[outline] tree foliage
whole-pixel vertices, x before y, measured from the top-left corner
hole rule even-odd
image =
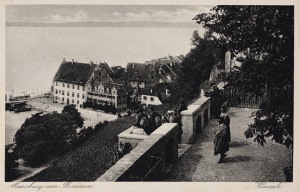
[[[67,105],[63,108],[62,113],[64,113],[69,114],[76,123],[76,124],[78,127],[82,127],[83,125],[83,118],[81,116],[80,112],[78,112],[78,111],[75,107],[75,105]]]
[[[275,142],[284,144],[288,147],[292,144],[293,134],[293,81],[294,59],[294,6],[217,6],[212,9],[212,12],[199,14],[194,18],[200,25],[200,23],[212,33],[218,34],[219,42],[234,54],[248,50],[246,59],[244,60],[240,69],[228,75],[229,86],[239,92],[239,97],[247,95],[263,98],[264,102],[260,106],[260,110],[253,115],[255,120],[247,132],[250,136],[253,135],[259,144],[263,145],[265,141],[264,136],[271,136]]]
[[[181,68],[178,73],[178,77],[171,87],[171,94],[174,101],[178,101],[181,97],[187,101],[189,101],[199,96],[199,87],[203,81],[208,80],[210,72],[214,65],[223,60],[224,54],[224,50],[218,46],[218,41],[216,37],[209,33],[205,33],[204,37],[200,37],[197,31],[195,31],[192,37],[192,45],[194,46],[182,61]]]
[[[70,114],[66,112],[62,112],[61,114],[55,112],[47,114],[38,113],[33,115],[25,121],[15,135],[15,140],[16,146],[14,150],[19,158],[23,158],[29,165],[37,165],[47,160],[53,156],[64,152],[69,144],[76,138],[76,130],[78,127],[77,123]]]

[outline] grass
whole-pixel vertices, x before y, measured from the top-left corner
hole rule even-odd
[[[117,152],[118,139],[117,135],[127,129],[134,124],[135,120],[133,117],[127,117],[125,118],[121,118],[111,122],[106,126],[101,129],[87,140],[79,145],[78,148],[68,152],[59,158],[52,162],[48,168],[33,176],[24,181],[94,181],[107,171],[111,166],[115,164],[118,159]]]

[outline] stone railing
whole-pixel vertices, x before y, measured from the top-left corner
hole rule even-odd
[[[178,155],[178,144],[177,135],[178,129],[176,123],[165,123],[156,130],[150,135],[143,135],[133,134],[132,129],[134,128],[130,128],[119,135],[119,142],[128,142],[136,146],[130,153],[126,155],[122,158],[113,166],[99,178],[95,181],[111,181],[109,182],[118,181],[159,181],[163,179],[169,169],[169,167],[177,161]]]
[[[119,145],[118,143],[119,148],[121,143],[123,144],[128,143],[130,144],[132,148],[135,148],[140,142],[149,137],[149,135],[143,134],[139,134],[135,132],[139,131],[143,132],[143,129],[139,129],[132,127],[130,127],[130,128],[119,134],[118,137]],[[120,148],[119,149],[120,151]]]
[[[181,141],[186,144],[190,144],[194,143],[197,133],[201,133],[204,128],[208,122],[210,118],[210,108],[211,102],[210,97],[207,97],[203,96],[190,105],[189,105],[187,110],[181,112],[182,128],[183,132]]]

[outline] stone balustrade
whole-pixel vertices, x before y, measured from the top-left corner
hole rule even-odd
[[[120,146],[121,142],[123,144],[127,143],[131,144],[131,147],[134,148],[142,141],[150,136],[145,134],[140,134],[136,132],[140,132],[142,133],[144,132],[143,129],[136,128],[133,126],[128,129],[124,131],[118,135],[118,139],[119,143],[118,142],[119,149],[120,151]]]
[[[109,182],[118,181],[159,181],[163,179],[169,169],[169,167],[177,161],[178,155],[178,139],[177,141],[178,128],[176,123],[165,123],[157,129],[150,135],[144,135],[134,134],[132,127],[120,134],[119,135],[119,142],[128,142],[133,144],[134,149],[130,153],[126,155],[122,158],[113,166],[99,178],[95,181],[111,181]]]
[[[187,110],[181,112],[182,127],[183,133],[181,139],[182,143],[189,144],[190,144],[194,143],[197,133],[201,133],[204,128],[208,122],[210,118],[210,108],[211,102],[210,97],[207,97],[203,96],[196,101],[190,105],[189,105]]]

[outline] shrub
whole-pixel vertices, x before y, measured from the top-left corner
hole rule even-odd
[[[135,123],[135,118],[131,117],[127,117],[125,118],[120,118],[115,121],[109,123],[102,127],[100,131],[99,131],[94,134],[77,148],[73,150],[68,152],[62,156],[53,163],[46,169],[42,171],[34,176],[27,179],[24,181],[94,181],[103,174],[113,165],[117,162],[118,158],[118,151],[117,149],[118,139],[117,135],[127,129]]]
[[[27,119],[22,125],[15,135],[15,140],[16,144],[15,151],[19,158],[23,158],[26,164],[32,166],[37,166],[43,163],[54,156],[65,152],[76,137],[76,131],[77,127],[76,123],[73,118],[69,113],[65,112],[61,113],[54,112],[54,113],[42,115],[42,113],[38,113]]]

